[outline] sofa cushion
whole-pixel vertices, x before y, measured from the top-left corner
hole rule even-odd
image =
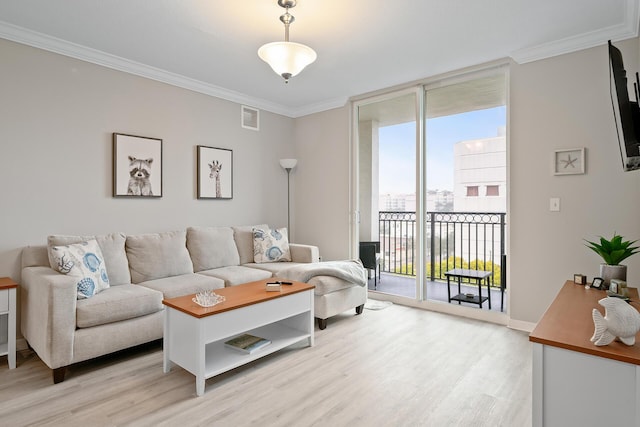
[[[287,261],[291,261],[291,256],[288,241],[287,232],[286,228],[275,229],[261,228],[253,228],[254,263],[265,263]]]
[[[253,235],[253,228],[258,228],[265,229],[270,228],[265,224],[259,224],[261,225],[249,226],[243,226],[231,227],[234,231],[234,240],[235,240],[240,259],[240,264],[244,264],[254,262]]]
[[[55,246],[50,247],[51,260],[54,268],[61,273],[74,277],[76,281],[77,293],[77,299],[90,298],[105,289],[109,288],[109,280],[103,256],[97,241],[94,239],[89,241],[67,245]]]
[[[340,278],[335,277],[331,276],[315,276],[307,282],[315,286],[314,293],[316,296],[324,295],[343,290],[348,288],[355,287],[362,287],[358,285]]]
[[[201,271],[198,273],[201,274],[219,278],[225,281],[225,286],[230,286],[271,278],[273,273],[265,270],[251,268],[243,266],[228,266],[209,270]]]
[[[152,234],[133,235],[127,236],[125,246],[126,252],[129,262],[132,283],[139,283],[155,279],[176,276],[193,273],[193,265],[186,244],[186,231],[175,231]]]
[[[76,324],[78,328],[86,328],[125,320],[143,316],[154,313],[163,309],[162,301],[163,297],[162,293],[145,287],[128,284],[112,287],[89,299],[78,301],[76,309]]]
[[[239,265],[240,259],[234,238],[234,233],[232,228],[228,227],[188,227],[186,233],[186,241],[187,247],[192,259],[194,272],[222,267]]]
[[[143,286],[161,292],[165,298],[172,298],[185,295],[192,294],[205,290],[212,290],[224,288],[224,280],[214,277],[204,275],[197,273],[191,273],[178,276],[167,277],[138,283],[137,286]]]
[[[107,270],[109,275],[110,285],[112,286],[131,283],[128,261],[125,250],[125,235],[121,233],[109,233],[111,234],[92,236],[64,235],[50,235],[47,240],[49,247],[54,246],[67,245],[95,239],[98,243],[102,252]],[[54,265],[51,261],[51,255],[49,250],[49,259],[51,267],[55,269]]]

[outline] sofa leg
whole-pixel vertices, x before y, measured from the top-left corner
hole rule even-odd
[[[364,304],[363,304],[359,306],[358,305],[355,309],[356,313],[356,315],[358,315],[362,314],[364,306]]]
[[[327,319],[325,319],[317,318],[317,321],[319,329],[322,330],[326,329],[327,325]]]
[[[66,371],[66,366],[62,367],[56,368],[52,370],[53,374],[53,380],[54,384],[57,384],[64,381],[64,379]]]

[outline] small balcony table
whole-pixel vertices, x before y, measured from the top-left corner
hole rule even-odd
[[[458,301],[459,305],[462,302],[477,304],[481,307],[484,302],[488,300],[489,309],[491,309],[491,303],[490,280],[492,273],[491,271],[485,271],[457,268],[445,272],[445,276],[447,277],[447,289],[449,302],[454,301]],[[462,278],[476,280],[478,288],[478,295],[472,295],[461,293],[461,282]],[[458,294],[452,297],[450,287],[450,277],[457,278],[458,290]],[[483,281],[486,283],[488,296],[484,297],[482,295],[482,287]]]

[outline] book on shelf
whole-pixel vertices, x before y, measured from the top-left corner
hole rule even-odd
[[[225,342],[225,346],[236,350],[245,353],[250,354],[272,343],[267,339],[249,334],[243,334]]]

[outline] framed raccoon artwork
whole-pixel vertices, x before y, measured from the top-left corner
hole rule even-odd
[[[197,199],[233,199],[233,154],[232,150],[197,145]]]
[[[162,140],[160,139],[113,133],[113,197],[162,197]]]

